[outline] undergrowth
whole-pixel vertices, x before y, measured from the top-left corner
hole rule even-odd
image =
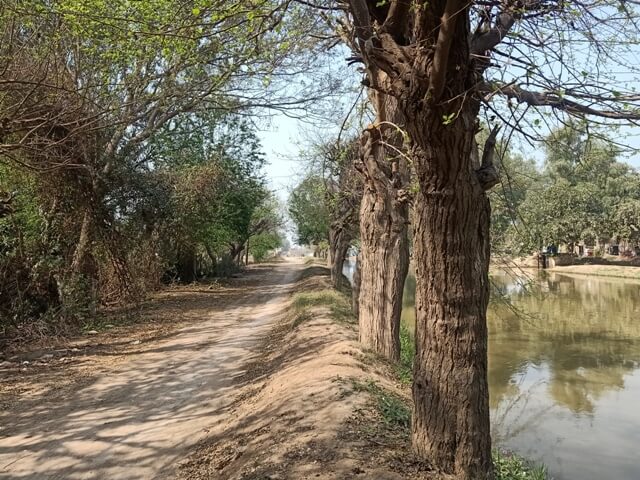
[[[542,466],[533,466],[520,457],[511,453],[493,450],[493,460],[495,472],[495,480],[548,480],[546,469]]]
[[[345,295],[332,289],[324,289],[316,291],[299,293],[293,296],[292,306],[295,316],[293,326],[295,327],[308,320],[313,316],[309,309],[311,307],[325,307],[329,309],[330,316],[336,321],[340,323],[353,323],[354,319],[349,300]]]
[[[354,391],[359,392],[365,391],[369,393],[375,400],[377,410],[386,424],[395,427],[400,427],[407,430],[407,434],[411,423],[411,413],[406,401],[399,396],[386,390],[375,382],[371,380],[364,382],[353,380],[352,385]]]
[[[397,367],[397,372],[399,380],[404,384],[410,384],[412,380],[413,362],[415,355],[415,344],[414,339],[409,329],[405,325],[401,325],[400,330],[400,361]]]

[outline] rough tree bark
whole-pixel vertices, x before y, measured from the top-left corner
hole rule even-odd
[[[352,236],[348,225],[344,225],[342,221],[339,220],[332,223],[329,233],[329,261],[332,287],[339,289],[343,286],[343,279],[342,268],[351,242]]]
[[[399,130],[403,125],[403,119],[399,114],[396,100],[392,97],[371,89],[370,97],[376,109],[377,121],[363,133],[360,168],[364,179],[364,189],[360,212],[360,228],[361,250],[359,257],[360,288],[358,313],[360,342],[366,347],[387,358],[396,361],[400,359],[400,347],[399,332],[404,285],[408,271],[409,259],[407,231],[408,219],[408,201],[407,192],[409,179],[407,162],[403,152],[403,140]],[[388,78],[381,71],[375,80],[377,86],[386,85]]]
[[[445,129],[440,120],[425,127],[431,132],[413,148],[413,156],[421,187],[414,201],[414,258],[416,269],[416,353],[413,390],[414,410],[412,431],[414,449],[447,472],[456,474],[457,478],[472,480],[489,478],[491,474],[487,372],[487,338],[486,311],[489,297],[488,278],[489,256],[489,202],[471,166],[471,149],[473,145],[473,130]]]
[[[488,63],[485,53],[492,46],[488,42],[471,57],[468,4],[460,0],[432,0],[416,10],[408,0],[398,0],[382,3],[371,0],[350,0],[355,35],[359,38],[357,49],[365,65],[368,80],[374,90],[398,99],[397,105],[411,143],[409,156],[417,178],[418,192],[414,199],[414,256],[416,271],[416,355],[414,366],[412,443],[414,450],[442,472],[460,480],[484,480],[492,478],[487,376],[487,339],[486,312],[489,296],[488,282],[490,206],[485,192],[497,179],[489,154],[483,156],[483,165],[474,165],[479,98],[474,92]],[[394,210],[384,205],[378,215],[382,220]],[[380,85],[380,71],[388,76],[388,81]],[[360,298],[371,297],[364,290],[365,276],[363,271],[363,290]],[[381,269],[386,259],[378,259],[377,266]],[[386,105],[373,103],[377,112]],[[498,32],[496,43],[505,33]]]

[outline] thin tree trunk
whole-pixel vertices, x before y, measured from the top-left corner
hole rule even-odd
[[[249,239],[247,239],[246,246],[245,261],[245,265],[249,265]]]
[[[88,207],[84,213],[77,244],[74,251],[69,270],[66,274],[56,279],[60,302],[74,314],[94,314],[96,295],[95,287],[96,281],[96,267],[93,252],[94,225],[91,211]]]
[[[358,318],[359,316],[359,301],[361,281],[360,266],[360,262],[361,256],[359,252],[356,259],[355,271],[354,271],[352,285],[352,309],[355,317]]]
[[[205,249],[208,256],[212,264],[212,273],[216,274],[217,262],[217,257],[209,245],[205,245]]]
[[[343,276],[342,271],[346,255],[348,251],[351,239],[348,231],[341,225],[332,225],[329,234],[329,250],[331,281],[333,288],[340,289],[343,285]]]
[[[190,283],[195,281],[197,277],[196,266],[196,254],[195,247],[190,245],[182,245],[178,253],[177,264],[177,271],[180,281],[184,283]]]
[[[73,274],[79,275],[83,275],[90,273],[89,258],[91,254],[92,241],[93,233],[91,212],[87,209],[84,214],[79,237],[74,253],[71,265],[71,270]]]

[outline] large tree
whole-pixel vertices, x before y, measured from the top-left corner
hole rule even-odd
[[[268,108],[301,114],[300,106],[312,107],[336,85],[329,78],[322,82],[308,82],[310,68],[318,65],[316,54],[324,48],[322,20],[305,14],[305,7],[281,0],[216,0],[197,3],[174,0],[156,0],[147,2],[82,0],[6,0],[0,10],[0,161],[40,174],[40,180],[52,195],[44,210],[67,217],[65,233],[72,250],[65,252],[65,267],[59,276],[61,292],[96,283],[96,250],[101,246],[109,248],[118,242],[113,226],[116,216],[109,206],[118,194],[122,172],[140,167],[150,142],[168,124],[194,113],[244,111]],[[81,291],[78,299],[92,296]]]
[[[404,129],[410,143],[408,156],[417,176],[417,192],[414,198],[414,255],[416,270],[416,355],[414,366],[412,439],[414,451],[432,461],[437,468],[460,479],[477,480],[492,477],[487,376],[487,324],[490,207],[486,192],[499,181],[492,162],[496,131],[492,131],[480,156],[476,140],[481,112],[488,110],[511,126],[522,125],[528,110],[549,107],[559,115],[592,116],[614,120],[638,119],[640,99],[621,79],[606,75],[608,67],[621,63],[624,71],[638,72],[635,64],[624,57],[630,39],[637,39],[637,19],[633,2],[575,1],[489,1],[435,0],[421,3],[408,0],[351,0],[340,2],[347,7],[359,58],[366,68],[366,84],[377,93],[393,98],[400,115],[385,110],[386,101],[376,106],[378,117],[366,132],[373,141],[381,141],[390,122]],[[611,38],[625,38],[620,44]]]

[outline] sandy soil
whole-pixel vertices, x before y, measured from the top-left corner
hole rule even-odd
[[[334,320],[327,306],[313,306],[304,310],[302,317],[289,317],[274,330],[264,344],[261,357],[248,369],[246,386],[222,423],[215,426],[180,465],[181,479],[205,480],[303,480],[310,479],[331,480],[372,479],[379,480],[420,479],[425,480],[438,478],[428,466],[416,460],[410,453],[407,428],[390,423],[380,414],[380,403],[392,397],[408,399],[409,387],[397,382],[392,366],[362,350],[358,343],[355,323]],[[328,270],[310,266],[305,271],[306,278],[295,287],[298,292],[329,289]]]
[[[187,288],[170,292],[157,301],[159,317],[164,317],[157,328],[147,329],[133,328],[72,342],[52,349],[16,355],[0,363],[0,403],[0,478],[23,479],[122,479],[175,478],[177,465],[189,449],[226,421],[247,373],[245,367],[257,353],[256,348],[280,318],[287,304],[290,292],[303,266],[299,263],[285,263],[251,269],[246,277],[228,289]],[[167,326],[166,317],[172,315],[179,328]]]
[[[573,265],[569,266],[562,266],[553,268],[548,270],[549,271],[560,273],[587,275],[592,275],[630,279],[635,279],[640,280],[640,267],[636,266],[603,265],[602,265]]]
[[[156,328],[131,326],[66,345],[61,356],[39,351],[25,354],[2,366],[0,430],[0,479],[105,479],[262,480],[433,479],[440,478],[410,454],[407,421],[394,422],[394,409],[409,402],[409,387],[398,382],[395,368],[365,351],[358,344],[354,318],[332,312],[333,304],[309,304],[301,311],[292,306],[291,293],[330,292],[327,268],[290,262],[252,269],[246,277],[225,288],[189,287],[164,292],[151,306],[159,320]]]

